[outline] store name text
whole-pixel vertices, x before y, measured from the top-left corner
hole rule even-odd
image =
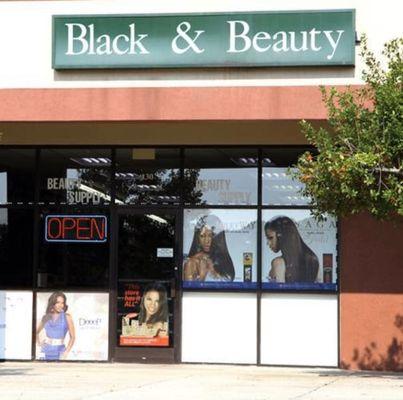
[[[327,60],[332,61],[345,30],[317,30],[314,26],[311,30],[299,31],[278,31],[272,34],[267,31],[251,32],[251,28],[247,21],[239,20],[227,21],[228,34],[227,53],[243,53],[253,50],[259,53],[271,51],[275,53],[300,52],[318,52],[322,50],[322,46],[317,43],[319,38],[330,46],[327,54],[325,54]],[[114,36],[107,34],[96,35],[96,28],[94,24],[66,23],[67,33],[67,48],[65,55],[69,56],[88,55],[115,55],[119,56],[126,55],[149,55],[152,51],[146,42],[153,40],[146,32],[138,33],[134,22],[128,25],[126,32]],[[200,54],[207,50],[200,42],[206,32],[205,30],[193,29],[189,22],[183,21],[177,25],[176,32],[172,38],[170,46],[173,53],[179,55],[187,53]]]

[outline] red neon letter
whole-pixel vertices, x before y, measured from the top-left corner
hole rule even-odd
[[[48,238],[53,239],[55,239],[60,238],[61,234],[61,223],[59,218],[49,218],[47,222],[47,234]],[[58,229],[57,233],[56,235],[52,235],[51,231],[52,229],[52,222],[56,222]],[[54,227],[54,224],[53,225]]]
[[[68,218],[63,218],[63,239],[66,237],[66,233],[69,233],[66,231],[69,231],[75,229],[76,225],[76,220],[73,218],[66,217]],[[69,222],[73,223],[70,225],[66,224]]]
[[[87,240],[92,239],[92,233],[91,236],[87,235],[80,235],[80,231],[90,231],[90,228],[88,222],[89,221],[93,219],[82,217],[78,218],[77,219],[77,239],[82,239]]]
[[[103,240],[105,237],[105,219],[103,218],[100,219],[100,223],[101,227],[99,228],[96,218],[92,218],[91,221],[91,237],[94,238],[94,230],[96,230],[98,235],[98,240]]]

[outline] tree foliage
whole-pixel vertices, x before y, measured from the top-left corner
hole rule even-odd
[[[402,119],[403,103],[402,77],[403,73],[403,38],[396,39],[386,44],[383,51],[387,61],[387,67],[383,68],[380,62],[368,48],[367,41],[363,36],[360,54],[366,65],[363,76],[366,85],[358,88],[349,88],[342,90],[321,88],[323,99],[328,111],[329,131],[323,128],[315,129],[309,122],[301,121],[302,130],[310,143],[316,147],[317,153],[307,152],[299,158],[295,176],[306,185],[303,194],[310,197],[317,216],[325,212],[335,215],[342,216],[367,211],[377,218],[383,219],[395,213],[403,215],[403,123]]]

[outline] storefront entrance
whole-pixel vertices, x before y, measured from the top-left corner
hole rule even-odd
[[[178,362],[179,334],[178,330],[179,300],[178,292],[179,272],[177,229],[178,222],[177,211],[173,210],[152,209],[142,210],[117,210],[115,253],[117,279],[116,314],[116,344],[113,358],[117,361],[150,362]]]

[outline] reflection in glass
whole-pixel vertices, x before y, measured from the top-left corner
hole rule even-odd
[[[118,172],[115,174],[116,190],[116,202],[119,204],[178,204],[180,200],[180,173],[179,169],[167,169],[151,170],[148,169],[144,170],[137,170],[134,172]]]
[[[116,154],[116,171],[115,175],[116,201],[117,204],[150,204],[173,205],[179,204],[181,191],[180,154],[178,149],[141,148],[127,149],[117,149]]]
[[[33,245],[33,212],[30,210],[22,210],[0,209],[0,266],[1,270],[0,279],[0,286],[15,286],[32,287],[32,267]]]
[[[201,169],[185,170],[185,177],[196,176],[192,192],[186,191],[185,204],[233,205],[252,205],[257,203],[257,168],[215,168],[213,169]]]
[[[41,186],[40,201],[46,204],[93,205],[104,205],[109,203],[111,199],[110,194],[110,169],[111,163],[110,150],[94,149],[54,149],[50,150],[42,150],[40,162],[41,168]]]
[[[0,151],[0,204],[16,204],[20,205],[25,204],[32,204],[34,197],[35,169],[35,150],[29,149],[4,149]]]
[[[7,173],[5,172],[1,172],[0,175],[0,204],[6,204],[8,200],[7,193]]]
[[[256,149],[216,148],[205,148],[201,149],[185,149],[185,173],[184,200],[185,204],[212,205],[252,205],[257,204],[257,171],[258,161]]]
[[[310,199],[300,194],[304,187],[304,185],[300,182],[292,178],[288,172],[288,168],[276,167],[271,167],[267,168],[263,168],[262,177],[263,175],[263,204],[268,205],[307,205]]]
[[[118,252],[119,256],[118,271],[119,279],[172,279],[174,276],[174,265],[173,250],[175,246],[175,219],[173,215],[167,214],[156,214],[149,213],[138,215],[134,214],[122,215],[119,219],[119,237]],[[172,255],[169,257],[161,257],[157,249],[172,249]]]

